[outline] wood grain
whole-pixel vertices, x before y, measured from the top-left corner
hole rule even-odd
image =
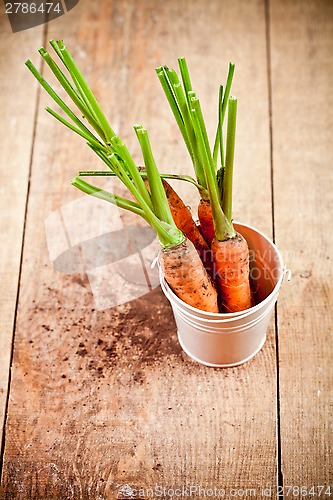
[[[44,223],[49,214],[81,196],[67,182],[79,168],[89,168],[94,160],[80,140],[54,122],[42,109],[50,101],[43,94],[38,115],[15,343],[3,473],[3,498],[48,498],[108,499],[123,498],[126,491],[160,485],[171,488],[189,485],[224,488],[275,488],[277,471],[275,338],[272,323],[265,347],[257,357],[245,366],[226,370],[209,369],[191,362],[180,350],[170,307],[159,288],[139,299],[111,309],[97,311],[86,274],[62,274],[51,267],[45,238]],[[267,233],[271,233],[269,130],[264,3],[260,1],[193,1],[190,10],[186,1],[81,2],[74,10],[49,25],[48,37],[65,38],[111,119],[112,124],[138,158],[139,151],[131,125],[140,120],[151,132],[152,145],[160,168],[191,172],[191,167],[153,69],[160,64],[175,65],[177,56],[187,55],[212,135],[214,131],[218,86],[225,78],[229,57],[237,63],[235,90],[240,102],[238,136],[235,214],[239,219],[253,224]],[[189,203],[196,200],[196,194],[183,185],[181,189]],[[86,223],[98,224],[98,209]],[[260,190],[261,203],[253,203],[253,193]],[[247,43],[242,42],[247,32]]]
[[[0,203],[0,233],[2,237],[2,243],[0,247],[0,276],[1,290],[0,313],[0,427],[2,431],[6,406],[14,320],[16,307],[26,201],[33,138],[37,92],[37,86],[30,79],[24,86],[16,84],[26,77],[24,61],[34,48],[36,43],[42,43],[43,32],[41,28],[36,28],[27,32],[13,34],[3,8],[0,8],[0,44],[1,48],[0,59],[0,105],[1,111],[0,134],[1,168]]]
[[[285,485],[332,485],[332,385],[333,369],[331,349],[332,343],[332,231],[332,212],[333,204],[332,183],[333,144],[332,140],[333,120],[332,110],[333,104],[332,90],[333,80],[333,3],[328,1],[308,2],[297,1],[293,2],[272,1],[271,14],[274,170],[274,201],[277,244],[282,250],[286,264],[292,271],[292,281],[286,285],[278,306],[278,325],[280,354],[282,470]]]

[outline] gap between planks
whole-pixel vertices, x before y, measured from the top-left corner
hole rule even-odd
[[[274,175],[273,152],[273,128],[272,117],[273,113],[272,106],[272,86],[271,63],[271,38],[270,25],[271,21],[270,16],[270,0],[265,0],[265,13],[266,35],[267,74],[268,101],[269,117],[269,143],[271,183],[272,227],[272,234],[274,244],[275,242],[275,215],[274,192]],[[276,357],[276,404],[277,420],[276,424],[277,442],[277,490],[283,492],[283,482],[281,440],[281,424],[280,420],[281,416],[280,407],[280,384],[279,361],[279,357],[278,314],[277,306],[275,303],[274,310],[275,347]]]
[[[25,239],[26,224],[29,200],[32,167],[36,134],[37,122],[39,111],[39,105],[41,93],[41,87],[39,84],[36,88],[36,94],[33,125],[31,147],[30,151],[28,175],[26,199],[24,210],[24,216],[22,237],[19,268],[17,284],[17,290],[13,323],[11,344],[10,349],[10,360],[8,372],[8,377],[6,401],[5,403],[3,425],[1,438],[0,461],[0,479],[2,476],[3,465],[6,437],[6,431],[7,417],[11,383],[11,373],[14,347],[16,324],[18,307],[20,294],[20,288]],[[45,46],[47,39],[47,29],[48,23],[45,22],[43,32],[43,45]],[[40,65],[39,70],[42,73],[44,62],[42,58]]]

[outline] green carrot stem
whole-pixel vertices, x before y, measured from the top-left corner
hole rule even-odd
[[[87,142],[87,144],[93,151],[107,166],[111,171],[112,175],[116,175],[112,170],[112,164],[110,161],[109,156],[111,152],[109,149],[102,150],[99,148],[98,148],[93,144],[89,142]]]
[[[221,166],[224,167],[224,155],[223,150],[224,152],[223,139],[223,123],[222,114],[223,94],[223,90],[224,90],[222,85],[220,85],[219,89],[218,112],[218,122],[213,151],[213,157],[216,168],[218,171],[218,166],[217,161],[219,148],[220,150]],[[222,146],[222,152],[221,150]]]
[[[218,122],[219,129],[218,136],[219,140],[220,158],[221,169],[224,169],[225,165],[224,145],[223,134],[224,113],[223,112],[223,100],[221,100],[223,95],[223,88],[222,86],[220,94],[219,113],[219,124]],[[217,162],[216,160],[216,164],[217,166]]]
[[[60,48],[61,41],[56,42],[55,40],[51,40],[50,45],[52,46],[62,62],[69,72],[76,87],[75,91],[80,97],[80,98],[86,107],[96,124],[102,131],[102,135],[104,140],[106,140],[106,136],[99,123],[98,117],[95,111],[94,106],[90,101],[86,94],[85,94],[81,84],[77,77],[71,70],[68,64],[67,60],[64,56],[63,52]]]
[[[197,183],[191,176],[174,174],[164,173],[159,173],[160,177],[162,178],[175,180],[179,180],[193,184],[198,190],[204,190],[203,186]],[[113,177],[116,175],[114,172],[105,170],[92,170],[88,171],[79,171],[77,175],[81,177],[88,176],[109,176]],[[147,178],[147,173],[144,171],[139,171],[139,175],[143,178]]]
[[[235,136],[236,126],[237,104],[237,99],[230,96],[229,100],[228,115],[227,129],[226,146],[226,157],[224,178],[223,185],[223,191],[224,193],[222,207],[228,221],[231,222],[232,218],[232,190],[233,174],[234,156]]]
[[[82,105],[83,107],[82,113],[86,113],[87,109],[85,107],[82,99],[78,92],[74,87],[54,60],[47,50],[42,46],[38,51],[51,70],[68,94],[77,105],[77,106]]]
[[[134,198],[138,201],[139,205],[143,210],[145,214],[150,213],[154,215],[152,211],[152,202],[146,186],[144,184],[144,189],[149,196],[147,203],[145,194],[142,194],[140,190],[136,186],[131,178],[131,174],[127,164],[121,161],[118,156],[116,152],[110,153],[107,155],[103,152],[88,144],[93,150],[111,170],[110,174],[118,177],[132,194]],[[144,219],[148,221],[146,214]],[[141,178],[140,176],[141,181],[143,182]]]
[[[103,132],[103,135],[104,141],[108,142],[107,136],[105,132],[102,127],[97,114],[94,106],[91,102],[89,98],[85,93],[80,83],[75,76],[76,75],[72,75],[73,82],[82,100],[89,111],[89,112],[95,121],[98,126],[100,127]]]
[[[175,98],[177,100],[178,106],[182,115],[184,125],[189,142],[189,149],[195,172],[198,183],[206,187],[205,182],[205,177],[199,156],[195,134],[192,122],[192,118],[189,107],[187,99],[185,96],[183,89],[177,75],[175,71],[167,69],[166,72],[170,85],[172,86]]]
[[[230,93],[233,77],[234,76],[235,64],[231,63],[229,63],[229,67],[225,92],[223,96],[222,113],[222,118],[224,121],[225,114],[229,100]]]
[[[27,65],[30,70],[52,97],[73,121],[75,125],[70,123],[50,108],[46,110],[66,126],[86,139],[87,143],[109,168],[124,184],[135,198],[136,203],[100,189],[87,183],[81,179],[75,178],[72,183],[84,192],[107,200],[142,216],[156,231],[163,247],[170,247],[180,244],[185,238],[182,232],[178,230],[170,214],[166,212],[161,214],[165,220],[160,220],[154,212],[151,197],[135,164],[125,145],[113,131],[106,119],[95,97],[73,59],[70,53],[61,41],[56,42],[52,41],[52,45],[69,72],[77,89],[75,89],[44,49],[40,51],[41,56],[46,59],[52,70],[71,98],[81,111],[87,114],[87,109],[93,125],[101,128],[103,140],[107,144],[103,145],[75,115],[48,84],[28,60]],[[156,165],[152,164],[152,152],[145,153],[148,168],[157,170]],[[159,213],[162,202],[156,207]],[[157,172],[158,183],[162,183]],[[162,191],[166,201],[166,196],[164,190]]]
[[[222,133],[223,125],[227,104],[229,99],[230,91],[234,74],[235,66],[233,63],[229,63],[229,67],[228,72],[224,95],[223,94],[223,88],[221,92],[221,86],[219,93],[219,104],[218,123],[214,145],[214,160],[217,167],[217,151],[218,147],[222,140],[223,145]],[[224,154],[221,149],[221,166],[224,167]]]
[[[195,93],[196,92],[190,91],[188,95],[190,99],[191,108],[194,108],[196,111],[196,115],[198,118],[201,131],[205,144],[205,148],[210,157],[211,153],[208,136],[203,116],[201,108],[200,102]]]
[[[131,211],[143,217],[149,225],[155,229],[161,243],[164,248],[175,246],[183,242],[185,239],[184,235],[176,228],[171,226],[157,218],[154,213],[149,210],[145,210],[136,203],[103,190],[77,177],[72,180],[72,185],[73,185],[85,193],[107,201],[120,207]]]
[[[115,153],[108,156],[112,164],[112,168],[118,177],[130,191],[144,212],[145,214],[145,220],[157,231],[161,244],[165,247],[176,245],[184,241],[184,235],[176,227],[172,219],[171,225],[169,222],[160,220],[141,195],[132,181],[128,176],[128,172],[123,164],[120,163]]]
[[[132,181],[133,180],[129,177],[127,168],[124,164],[119,161],[118,157],[115,153],[107,154],[107,159],[111,166],[110,168],[114,171],[119,179],[120,179],[140,205],[142,208],[142,202],[145,207],[149,208],[138,190]]]
[[[166,71],[166,67],[159,66],[161,67],[156,68],[156,72],[166,96],[177,123],[182,133],[185,131],[182,114],[179,108],[178,102],[175,98],[173,91],[172,86],[167,76]]]
[[[204,120],[199,100],[194,92],[190,91],[188,94],[190,98],[190,103],[192,108],[191,111],[195,110],[195,114],[192,113],[192,122],[193,120],[197,121],[196,127],[199,127],[200,131],[200,137],[202,137],[203,143],[201,146],[201,156],[203,159],[200,163],[200,167],[204,175],[205,179],[205,186],[209,193],[209,188],[207,182],[207,174],[206,170],[210,168],[215,176],[215,165],[212,156],[209,144],[208,137]],[[196,129],[197,142],[199,145],[202,141],[198,141],[198,129]],[[204,159],[209,158],[208,162]]]
[[[144,160],[148,180],[154,209],[154,212],[159,219],[171,225],[174,223],[161,179],[153,156],[147,131],[140,125],[134,126],[141,148]]]
[[[46,110],[49,113],[67,127],[82,137],[86,139],[89,143],[93,144],[96,148],[102,150],[106,152],[110,151],[104,146],[100,143],[98,141],[94,136],[91,137],[82,130],[78,128],[77,128],[54,111],[51,108],[47,107]]]
[[[184,88],[186,97],[188,101],[189,107],[190,105],[188,93],[192,91],[192,86],[188,68],[187,63],[185,57],[181,57],[183,58],[178,58],[178,62]]]
[[[122,159],[128,170],[138,190],[145,201],[150,208],[153,207],[151,198],[150,194],[147,189],[136,165],[133,159],[124,142],[117,135],[112,138],[111,143],[114,149],[119,155]]]
[[[41,85],[52,98],[67,115],[76,124],[78,128],[80,128],[83,133],[85,138],[89,137],[90,140],[98,142],[98,139],[92,133],[79,119],[66,104],[58,95],[52,88],[44,78],[35,67],[29,59],[25,64],[31,72],[36,79],[38,80]]]
[[[114,172],[110,171],[103,170],[101,171],[79,171],[77,175],[79,177],[84,177],[88,176],[99,177],[108,176],[115,177],[116,175]]]
[[[202,163],[204,166],[204,170],[212,209],[213,223],[214,221],[215,236],[217,240],[222,241],[234,237],[235,233],[231,223],[226,218],[221,207],[218,187],[214,167],[213,159],[210,153],[206,149],[205,141],[203,136],[199,118],[197,114],[197,109],[193,108],[192,110],[193,118],[193,122],[195,125],[196,133],[199,145],[199,149],[202,157]]]
[[[164,173],[160,173],[160,177],[162,178],[175,180],[179,180],[187,182],[192,184],[201,192],[207,196],[208,196],[208,193],[206,189],[202,185],[195,181],[191,176],[183,175],[172,174]]]
[[[177,82],[178,78],[176,74],[172,83],[174,93],[178,102],[179,107],[181,111],[186,132],[189,139],[190,147],[192,151],[192,156],[196,157],[195,156],[196,151],[194,147],[195,145],[195,140],[193,127],[191,121],[191,117],[186,98],[183,92],[183,90],[179,81]]]
[[[69,51],[64,44],[62,40],[58,40],[57,43],[58,47],[61,52],[66,65],[72,76],[76,79],[79,84],[82,91],[87,98],[91,105],[97,117],[99,123],[104,132],[107,142],[109,142],[114,135],[115,135],[106,118],[99,105],[97,100],[79,69],[76,64]]]
[[[58,46],[58,43],[53,39],[52,38],[49,42],[52,47],[60,59],[63,63],[67,70],[69,71],[69,69],[67,65],[66,66],[66,62],[64,59],[63,53]]]
[[[224,174],[225,170],[222,166],[216,173],[217,184],[218,186],[220,198],[220,202],[222,206],[223,194],[224,196],[223,187]]]
[[[200,190],[200,194],[203,199],[208,199],[207,194],[206,179],[201,161],[194,129],[192,121],[191,106],[190,100],[195,95],[192,90],[192,86],[187,65],[185,58],[179,58],[178,61],[181,73],[184,90],[182,87],[178,77],[175,71],[170,69],[166,66],[157,68],[156,70],[167,98],[181,132],[192,161],[194,168],[198,184],[204,187],[204,190]],[[198,111],[200,118],[200,125],[203,131],[203,135],[209,150],[208,138],[201,110]]]
[[[191,145],[184,122],[182,114],[171,84],[167,76],[165,67],[159,67],[155,69],[171,109],[179,128],[183,138],[192,160],[194,162],[193,152]]]
[[[76,177],[71,181],[71,184],[87,194],[89,194],[97,198],[102,199],[120,207],[121,208],[128,210],[144,218],[145,218],[145,213],[138,204],[132,201],[92,185]]]
[[[62,50],[59,48],[58,43],[54,40],[50,40],[50,44],[53,48],[60,59],[69,72],[71,76],[76,87],[76,91],[82,100],[84,104],[88,110],[96,124],[101,128],[98,123],[98,119],[93,107],[84,93],[77,79],[68,66],[63,54]],[[103,137],[105,141],[105,135],[103,130],[102,132]]]
[[[96,120],[91,113],[89,109],[86,104],[78,93],[73,87],[67,78],[55,62],[47,51],[42,47],[39,52],[43,58],[50,68],[53,73],[68,95],[81,112],[87,119],[88,121],[102,139],[105,139],[104,133],[100,126]]]
[[[192,151],[193,141],[193,127],[191,122],[191,118],[188,106],[187,100],[180,82],[178,76],[175,71],[165,67],[165,73],[168,80],[169,87],[172,88],[175,101],[177,102],[178,109],[182,117],[182,122],[184,125],[190,144],[190,148]]]
[[[91,148],[108,167],[112,171],[104,173],[104,175],[112,175],[120,177],[123,181],[128,189],[131,191],[134,197],[136,196],[132,188],[138,191],[147,205],[152,209],[152,203],[150,195],[134,162],[126,146],[118,136],[114,136],[111,141],[110,147],[113,147],[113,156],[109,150],[103,151],[99,148],[96,148],[93,144],[87,143]],[[118,159],[119,167],[118,169],[118,163],[116,164],[117,170],[114,172],[114,167],[115,163],[112,160],[113,157]],[[124,179],[125,174],[129,179]]]

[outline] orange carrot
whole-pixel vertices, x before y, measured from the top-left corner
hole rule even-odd
[[[237,99],[229,96],[228,107],[228,115],[225,162],[223,176],[223,198],[221,203],[221,191],[216,173],[214,160],[210,150],[207,132],[202,119],[200,104],[198,99],[191,98],[195,132],[198,142],[198,148],[204,161],[203,165],[211,207],[215,236],[212,242],[211,246],[215,267],[215,276],[216,284],[221,296],[221,302],[226,312],[235,312],[245,310],[252,306],[251,292],[249,278],[249,252],[246,240],[241,235],[237,234],[232,224],[232,182],[236,123]]]
[[[176,225],[183,233],[194,245],[198,252],[208,272],[212,277],[213,269],[213,263],[210,249],[204,237],[201,233],[197,225],[193,219],[189,208],[165,179],[162,179],[162,181],[171,211],[173,219]]]
[[[162,250],[161,255],[160,264],[165,278],[168,283],[176,295],[186,303],[200,310],[219,313],[218,306],[217,292],[207,272],[203,266],[200,258],[193,244],[187,239],[177,246]]]
[[[213,240],[215,236],[214,223],[213,224],[212,210],[210,201],[201,199],[198,208],[198,216],[200,223],[200,228],[203,236],[206,241],[210,247]]]
[[[213,240],[211,248],[214,257],[215,267],[215,277],[217,286],[221,296],[222,305],[226,312],[235,312],[245,310],[251,307],[253,303],[249,280],[249,251],[247,243],[244,237],[237,232],[235,238],[230,238],[224,241]]]

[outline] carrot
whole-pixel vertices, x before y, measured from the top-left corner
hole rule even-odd
[[[198,309],[211,312],[219,312],[218,306],[217,293],[215,288],[210,278],[202,264],[199,256],[194,246],[189,240],[186,240],[178,246],[163,250],[161,254],[162,256],[160,263],[162,270],[167,281],[176,295],[189,305]]]
[[[161,66],[156,69],[157,74],[181,133],[191,158],[198,183],[203,189],[199,189],[201,199],[198,209],[198,216],[200,223],[200,228],[203,235],[209,246],[214,238],[214,226],[212,218],[212,213],[208,196],[204,162],[198,145],[198,141],[192,117],[191,100],[195,97],[186,60],[184,57],[178,59],[182,85],[176,71],[170,69],[166,66]],[[223,188],[224,154],[223,149],[223,134],[222,129],[234,73],[234,64],[230,63],[225,88],[220,85],[219,92],[219,111],[218,122],[212,156],[215,171],[217,178],[222,178],[220,192],[222,200]],[[198,117],[201,127],[204,123],[201,109],[199,106],[198,111]],[[203,137],[206,149],[210,149],[206,133]],[[221,153],[221,169],[219,169],[218,160],[218,153],[219,149]],[[204,189],[207,193],[202,193]]]
[[[218,124],[213,150],[211,150],[200,103],[193,89],[186,61],[183,57],[178,60],[182,81],[182,85],[175,71],[165,66],[157,68],[157,73],[193,163],[197,181],[206,191],[205,195],[201,194],[201,199],[198,209],[198,214],[201,226],[201,231],[206,241],[211,247],[215,267],[214,276],[224,309],[230,312],[242,310],[251,307],[252,300],[249,279],[249,254],[246,242],[242,237],[235,232],[232,223],[232,179],[234,152],[234,146],[237,100],[229,96],[234,72],[234,65],[230,64],[225,90],[221,85],[219,91]],[[226,110],[229,104],[226,146],[225,152],[223,138],[223,124]],[[218,165],[218,154],[220,150],[220,169]]]
[[[193,219],[189,208],[165,179],[162,179],[162,181],[168,201],[173,219],[176,225],[193,244],[198,252],[208,273],[212,276],[213,274],[213,265],[211,252],[208,244],[203,235],[200,231],[199,228]]]
[[[200,228],[203,236],[206,241],[210,247],[215,235],[214,225],[212,215],[212,210],[210,201],[201,199],[198,208],[198,216],[200,223]]]
[[[237,233],[235,237],[223,241],[213,240],[211,248],[213,254],[215,265],[215,279],[221,294],[221,303],[226,312],[235,312],[245,310],[252,306],[252,297],[249,280],[249,252],[247,242],[241,234]]]
[[[186,60],[182,57],[178,60],[183,87],[175,71],[165,66],[157,68],[157,73],[193,163],[197,181],[206,191],[205,195],[201,194],[201,199],[198,209],[198,215],[201,226],[201,232],[211,249],[215,268],[213,278],[216,282],[224,309],[231,312],[246,309],[251,306],[251,293],[249,279],[249,255],[246,241],[233,229],[231,208],[232,202],[232,177],[236,112],[237,100],[229,97],[234,71],[234,65],[230,64],[225,90],[221,85],[219,91],[219,104],[218,123],[213,151],[211,149],[199,100],[193,90]],[[229,105],[226,150],[224,152],[223,133],[223,123],[228,103]],[[218,165],[218,154],[220,150],[220,169]]]
[[[221,193],[215,173],[213,156],[206,139],[207,135],[204,123],[200,118],[200,105],[197,98],[191,99],[195,131],[198,142],[198,146],[203,163],[207,186],[209,195],[214,226],[214,237],[211,246],[215,268],[214,276],[223,307],[226,312],[235,312],[248,309],[252,304],[252,298],[249,277],[249,251],[246,240],[234,230],[232,223],[232,183],[234,152],[236,120],[237,102],[235,98],[229,97],[229,104],[226,145],[225,168],[223,176],[223,198],[221,202]]]

